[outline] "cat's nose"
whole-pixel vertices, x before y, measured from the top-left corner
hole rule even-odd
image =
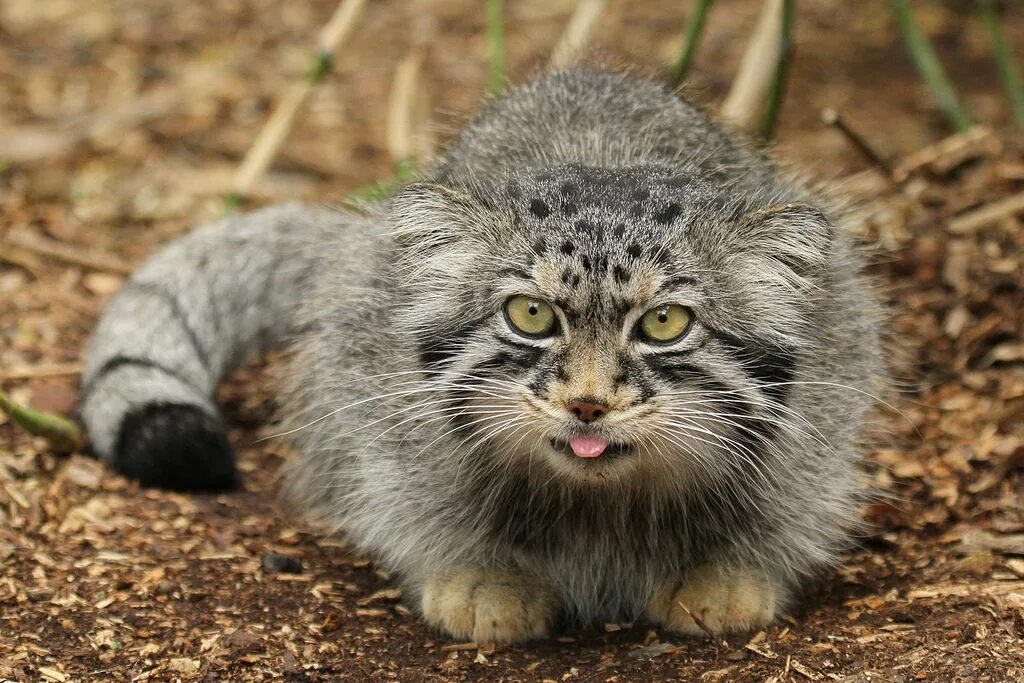
[[[578,400],[571,403],[568,408],[579,420],[585,423],[590,423],[605,415],[608,411],[608,406],[597,402],[585,400]]]

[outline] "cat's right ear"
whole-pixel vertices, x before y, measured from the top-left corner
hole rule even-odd
[[[396,193],[392,200],[390,216],[393,229],[392,234],[398,246],[431,252],[459,240],[464,234],[464,228],[480,218],[481,208],[471,195],[461,190],[431,182],[415,182],[405,186]]]

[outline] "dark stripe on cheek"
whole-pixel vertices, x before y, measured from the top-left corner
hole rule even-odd
[[[491,316],[489,316],[467,322],[440,336],[435,336],[425,339],[419,346],[419,356],[423,366],[434,369],[447,364],[460,352],[465,348],[468,338],[481,327]]]
[[[790,387],[786,383],[791,381],[795,373],[796,359],[792,353],[785,350],[763,347],[741,339],[731,334],[711,329],[711,333],[726,347],[730,354],[742,367],[747,374],[762,384],[761,391],[772,400],[783,403],[788,396]]]

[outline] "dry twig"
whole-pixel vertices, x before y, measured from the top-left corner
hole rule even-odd
[[[824,123],[837,129],[856,150],[868,161],[876,167],[889,179],[893,180],[893,170],[890,164],[882,158],[863,136],[851,128],[838,111],[831,109],[827,109],[822,112],[822,119]]]
[[[334,54],[351,32],[365,5],[366,0],[342,0],[329,21],[321,32],[313,65],[301,81],[294,84],[284,97],[260,132],[245,157],[235,176],[232,195],[228,199],[229,205],[236,205],[248,194],[270,165],[292,128],[296,117],[315,85],[319,83],[330,69]]]
[[[607,0],[579,0],[572,15],[569,20],[564,31],[552,52],[550,63],[550,67],[555,70],[571,66],[588,42],[607,5]]]
[[[134,271],[134,267],[115,257],[105,254],[97,253],[35,234],[23,231],[16,231],[8,234],[3,240],[24,250],[76,265],[86,267],[95,270],[115,273],[123,275],[129,275]]]
[[[783,0],[765,0],[757,24],[751,37],[730,91],[720,110],[721,117],[742,131],[753,132],[770,91],[783,55]]]

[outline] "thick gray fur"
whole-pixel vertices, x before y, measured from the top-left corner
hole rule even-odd
[[[125,415],[151,404],[184,404],[216,419],[213,391],[224,373],[251,353],[291,336],[298,338],[287,394],[288,423],[301,455],[288,465],[286,491],[296,506],[343,529],[351,541],[400,575],[414,597],[429,574],[465,567],[524,570],[555,586],[567,614],[584,621],[637,617],[659,583],[705,564],[757,568],[778,580],[784,591],[835,560],[856,524],[858,438],[882,368],[876,303],[860,274],[862,262],[826,205],[657,83],[583,68],[545,76],[489,104],[424,178],[362,215],[313,206],[282,206],[205,227],[167,247],[135,275],[107,311],[89,347],[82,412],[97,452],[112,463]],[[608,423],[606,435],[641,445],[631,462],[588,473],[550,449],[549,437],[567,438],[578,427],[559,411],[558,387],[574,378],[592,372],[597,386],[626,393],[652,414]],[[643,296],[669,296],[693,309],[696,323],[680,347],[667,351],[622,339],[623,320],[634,303],[659,304]],[[542,347],[515,338],[501,312],[502,302],[516,292],[540,296],[569,312],[571,336]],[[117,356],[139,357],[167,370],[128,363],[103,374],[99,370]],[[542,414],[524,409],[523,392],[552,410]]]

